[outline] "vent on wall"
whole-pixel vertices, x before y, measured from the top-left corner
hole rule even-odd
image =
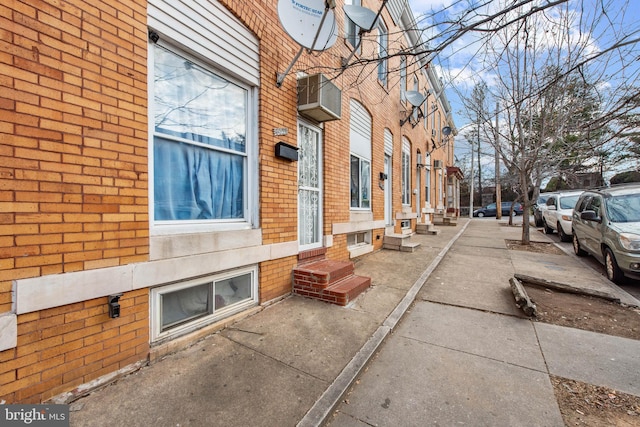
[[[437,169],[442,169],[442,161],[440,160],[434,160],[434,168]]]
[[[318,122],[324,122],[333,120],[337,120],[341,118],[341,90],[322,74],[313,75],[302,77],[298,79],[298,110],[301,115],[312,119]]]

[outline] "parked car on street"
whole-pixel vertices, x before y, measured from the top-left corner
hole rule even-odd
[[[583,256],[590,254],[600,261],[605,267],[607,278],[616,283],[621,283],[625,276],[640,280],[640,184],[635,183],[596,190],[590,190],[585,192],[580,196],[573,214],[573,247],[576,255]]]
[[[533,215],[536,227],[543,227],[542,211],[546,208],[546,202],[549,197],[555,193],[551,192],[546,193],[541,193],[537,199],[533,206]]]
[[[484,207],[474,210],[473,215],[475,217],[487,217],[496,216],[497,211],[496,207],[496,203],[491,203]],[[513,202],[501,202],[501,209],[502,215],[508,216],[510,213],[511,206]],[[521,204],[515,201],[514,208],[514,215],[520,215],[524,212]]]
[[[557,232],[562,242],[567,242],[571,241],[572,231],[572,216],[575,205],[583,191],[578,189],[577,191],[562,191],[550,195],[546,202],[546,208],[542,211],[543,227],[545,234],[550,234]]]

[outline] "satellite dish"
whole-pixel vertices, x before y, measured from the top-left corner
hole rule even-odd
[[[365,32],[370,31],[373,27],[378,14],[367,8],[355,5],[345,5],[343,9],[347,17]]]
[[[325,8],[325,0],[279,0],[278,5],[278,14],[281,25],[289,36],[300,45],[305,48],[312,50],[322,51],[332,46],[335,42],[337,38],[337,28],[335,18],[334,10]]]
[[[423,94],[417,91],[409,91],[405,92],[405,97],[410,104],[415,107],[418,107],[422,105],[426,98]]]
[[[446,126],[442,128],[442,133],[446,136],[450,135],[452,131],[451,127],[447,126]]]

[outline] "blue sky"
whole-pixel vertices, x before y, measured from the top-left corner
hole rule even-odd
[[[610,45],[612,39],[619,39],[623,33],[635,38],[640,38],[640,0],[567,0],[569,10],[572,14],[572,37],[587,37],[591,54],[601,51]],[[485,64],[482,58],[483,43],[479,41],[480,33],[469,32],[446,48],[434,59],[434,65],[438,68],[446,87],[446,93],[452,105],[454,120],[458,129],[462,129],[470,122],[465,115],[459,96],[468,95],[476,82],[482,79],[491,87],[497,70]],[[505,0],[409,0],[419,27],[425,29],[425,35],[433,38],[432,46],[437,45],[446,37],[449,26],[443,23],[459,17],[470,10],[473,4],[483,3],[480,13],[490,15],[500,9],[500,5]],[[630,46],[621,56],[609,55],[591,65],[603,89],[612,91],[624,84],[640,85],[640,50],[636,45]],[[463,138],[459,137],[456,140],[456,155],[461,158],[470,150]],[[545,12],[547,20],[557,18],[560,14],[559,9],[549,9]],[[585,25],[594,21],[598,23],[587,30]],[[534,0],[538,4],[544,4],[547,0]],[[468,19],[473,20],[480,19],[477,14],[475,18],[467,15]],[[621,68],[623,64],[627,66],[623,72]]]

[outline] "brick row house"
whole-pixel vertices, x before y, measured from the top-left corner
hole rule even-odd
[[[453,121],[442,85],[427,57],[410,53],[422,44],[407,0],[346,0],[347,5],[365,7],[378,15],[373,26],[362,31],[344,12],[344,0],[327,9],[323,0],[298,0],[282,6],[275,0],[208,0],[12,1],[0,5],[0,360],[0,401],[19,403],[57,402],[131,371],[295,292],[292,278],[310,262],[327,259],[348,267],[349,260],[380,249],[392,236],[408,236],[458,212],[459,170],[453,164]],[[334,20],[332,46],[315,50],[304,49],[284,29],[286,6],[309,14],[320,11]]]

